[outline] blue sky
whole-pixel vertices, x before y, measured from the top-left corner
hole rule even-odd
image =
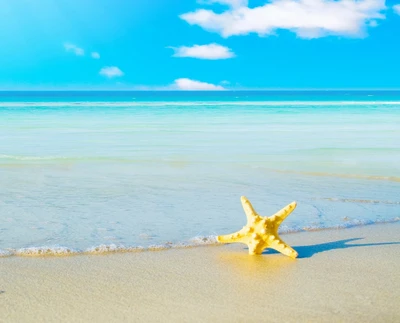
[[[0,5],[0,89],[222,89],[302,89],[349,88],[400,89],[400,5],[400,1],[364,0],[339,0],[335,1],[311,0],[136,0],[1,0]]]

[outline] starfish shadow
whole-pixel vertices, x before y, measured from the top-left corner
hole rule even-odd
[[[377,243],[355,244],[346,244],[353,241],[365,239],[363,238],[353,238],[351,239],[346,239],[330,242],[312,245],[304,246],[292,246],[298,253],[298,258],[309,258],[318,253],[333,250],[340,249],[344,249],[356,247],[364,247],[386,245],[399,245],[400,242],[387,242]],[[264,255],[266,253],[271,254],[279,253],[272,249],[268,249],[263,252]]]

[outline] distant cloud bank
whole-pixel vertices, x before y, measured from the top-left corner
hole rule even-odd
[[[199,81],[186,78],[180,78],[175,80],[173,85],[170,86],[171,89],[186,90],[225,90],[225,88],[219,85],[216,85],[209,83]]]

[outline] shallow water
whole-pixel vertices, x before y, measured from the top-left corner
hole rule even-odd
[[[199,239],[193,243],[213,243],[212,236],[238,230],[246,223],[240,203],[240,195],[247,196],[261,215],[270,215],[296,199],[299,207],[282,223],[281,232],[348,226],[400,219],[400,94],[380,95],[380,101],[360,101],[364,94],[352,95],[358,102],[346,102],[345,94],[329,93],[335,100],[321,102],[321,96],[309,94],[299,103],[299,96],[280,94],[279,100],[258,94],[239,101],[236,93],[222,95],[191,93],[159,94],[152,102],[150,94],[135,101],[129,97],[144,95],[139,93],[88,96],[83,99],[76,94],[0,95],[0,241],[0,250],[17,253],[20,248],[45,247],[56,253],[66,251],[54,247],[61,246],[74,250],[86,250],[100,245],[142,247],[180,244],[202,235],[210,239]],[[25,249],[18,252],[30,253],[38,249]]]

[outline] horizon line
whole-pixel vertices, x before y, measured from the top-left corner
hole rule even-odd
[[[322,92],[327,91],[400,91],[400,88],[283,88],[247,89],[236,89],[214,90],[180,90],[172,89],[168,90],[154,89],[78,89],[67,89],[63,88],[57,89],[51,88],[53,89],[0,89],[0,93],[9,92],[106,92],[104,91],[111,92],[177,92],[181,93],[190,92],[205,92],[210,93],[233,92],[275,92],[296,91],[301,92],[314,91],[318,91]]]

